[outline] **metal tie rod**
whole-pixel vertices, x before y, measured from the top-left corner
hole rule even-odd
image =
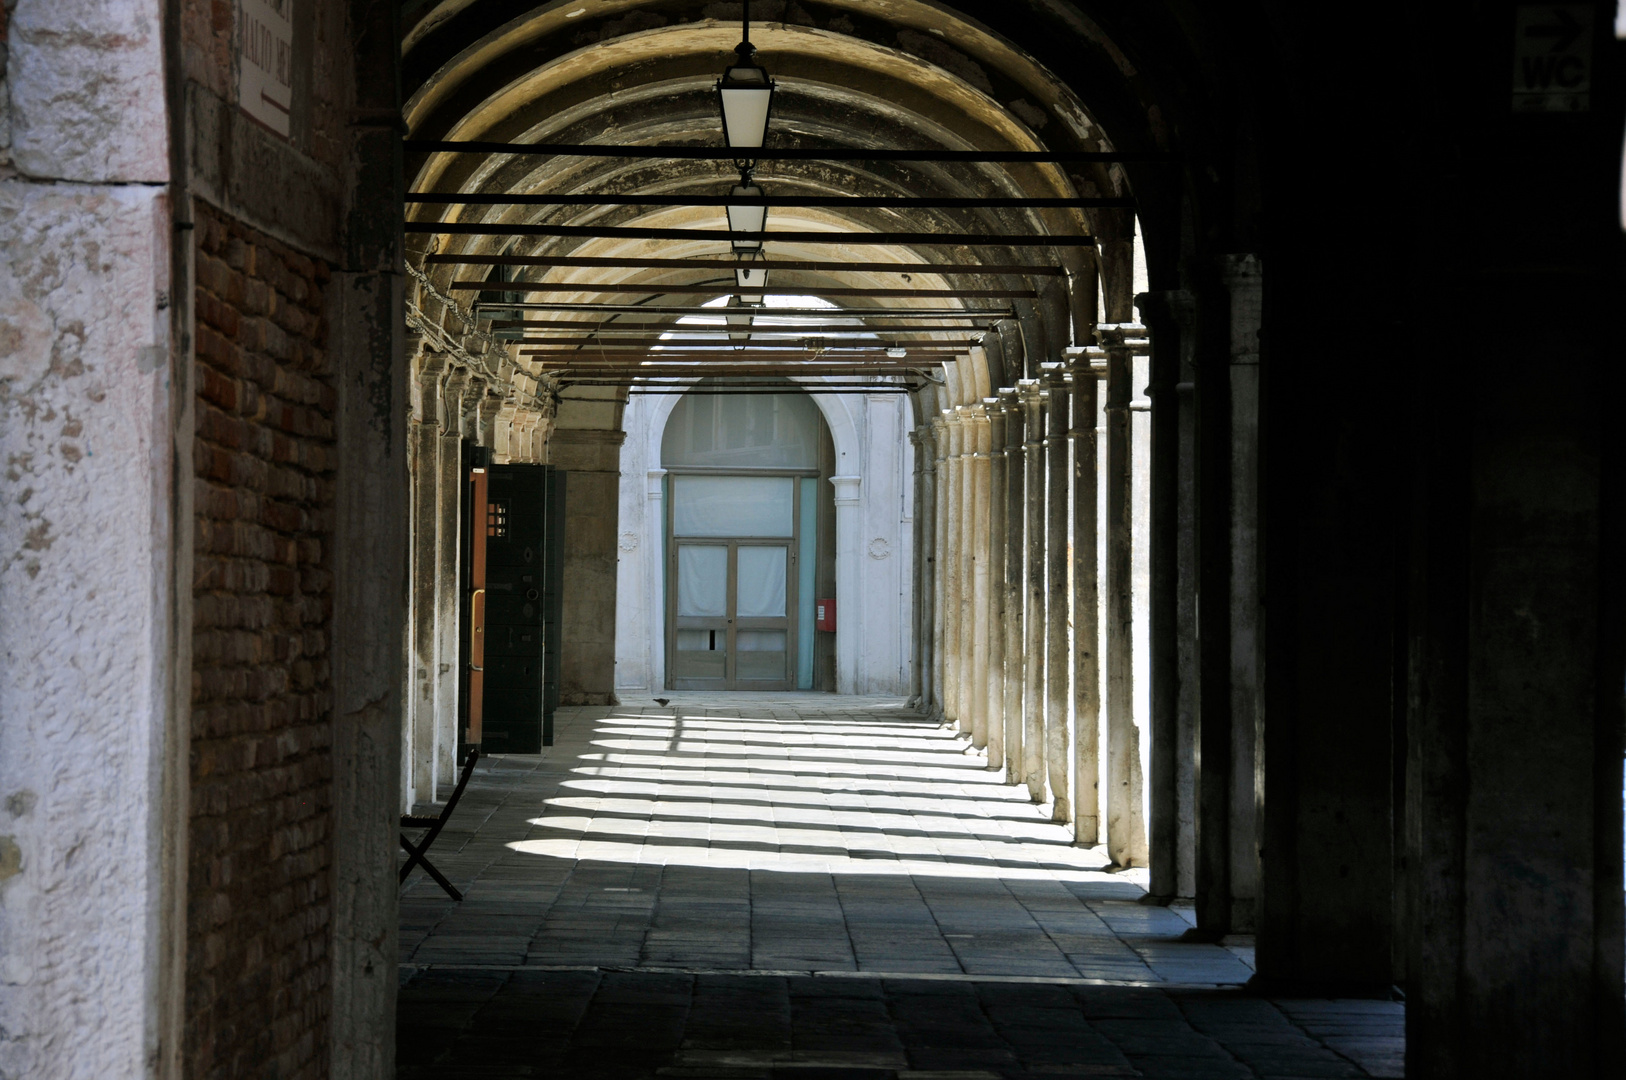
[[[638,340],[620,339],[599,343],[571,337],[533,337],[523,336],[504,338],[513,344],[535,346],[567,346],[590,349],[599,344],[620,348],[638,345]],[[664,340],[670,347],[681,348],[722,346],[729,347],[736,343],[720,331],[713,335],[676,338],[657,338],[652,335],[646,339],[652,344]],[[966,339],[951,340],[889,337],[878,343],[884,347],[913,347],[936,346],[969,348],[979,343]],[[824,347],[845,349],[874,343],[844,339],[830,338]],[[764,341],[760,344],[774,346],[789,346],[791,341]],[[767,336],[755,330],[749,332],[753,341]],[[773,335],[793,338],[808,338],[807,334]]]
[[[492,332],[498,334],[526,333],[542,331],[564,332],[616,338],[654,338],[665,334],[694,335],[713,335],[725,332],[721,321],[715,324],[650,323],[636,322],[603,324],[599,323],[555,321],[514,321],[501,320],[492,322]],[[824,336],[840,337],[911,332],[934,333],[980,333],[982,329],[972,327],[895,324],[879,327],[846,324],[800,325],[779,326],[758,321],[748,325],[752,336],[793,337]]]
[[[465,255],[431,254],[424,259],[424,265],[509,266],[640,269],[697,269],[731,271],[742,267],[775,271],[842,271],[896,273],[954,273],[974,275],[1064,276],[1069,272],[1060,266],[1008,264],[908,263],[789,260],[778,259],[746,261],[730,258],[662,258],[569,256]]]
[[[727,207],[735,204],[773,208],[1018,209],[1040,209],[1135,208],[1136,199],[1121,197],[943,197],[921,196],[810,196],[775,195],[747,196],[715,195],[562,194],[408,193],[404,197],[405,203],[442,206],[556,206]]]
[[[968,320],[996,320],[1013,318],[1012,309],[935,309],[842,307],[838,308],[771,308],[751,309],[749,313],[757,317],[780,318],[914,318]],[[721,317],[728,313],[741,314],[740,310],[716,306],[667,306],[582,302],[495,302],[477,301],[476,306],[482,311],[502,310],[529,311],[594,312]],[[719,294],[731,294],[739,290],[718,288]],[[503,291],[501,283],[489,287],[490,291]]]
[[[756,161],[867,161],[966,163],[1168,163],[1180,161],[1179,155],[1157,151],[1055,151],[904,149],[885,149],[850,147],[808,148],[740,148],[697,146],[627,146],[592,144],[513,143],[500,141],[404,139],[402,148],[409,153],[475,153],[556,156],[733,161],[745,156]]]
[[[405,223],[404,232],[414,234],[601,239],[674,240],[773,242],[811,244],[914,245],[1037,247],[1095,247],[1095,236],[1087,234],[988,234],[913,232],[819,231],[730,232],[724,230],[614,226],[574,226],[513,223]]]
[[[757,288],[742,290],[730,283],[695,285],[548,282],[544,283],[457,281],[450,285],[450,290],[490,292],[713,295],[725,290],[729,293],[746,292],[750,295],[953,299],[1036,299],[1039,294],[1035,290],[1006,289],[959,290],[955,289],[886,289],[805,287],[801,288]]]

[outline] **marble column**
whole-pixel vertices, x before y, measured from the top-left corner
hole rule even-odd
[[[1138,324],[1113,324],[1100,327],[1108,358],[1106,395],[1107,457],[1105,471],[1107,495],[1106,624],[1107,792],[1106,796],[1108,856],[1116,866],[1145,866],[1147,861],[1139,732],[1134,711],[1132,544],[1132,484],[1133,466],[1130,410],[1132,398],[1132,349],[1127,340],[1142,331]]]
[[[1025,673],[1023,618],[1027,592],[1025,574],[1025,530],[1026,520],[1024,411],[1019,392],[1014,388],[1002,388],[999,394],[1000,410],[1005,422],[1006,505],[1005,588],[1004,646],[1002,679],[1004,686],[1003,715],[1005,738],[1006,782],[1012,784],[1022,783],[1025,777],[1025,734],[1024,701]]]
[[[1044,801],[1048,776],[1046,764],[1045,700],[1046,569],[1045,474],[1044,447],[1046,403],[1039,380],[1025,380],[1019,384],[1025,413],[1024,480],[1026,494],[1025,517],[1026,561],[1026,601],[1024,607],[1024,707],[1023,770],[1030,797],[1036,802]]]
[[[976,434],[973,406],[960,404],[956,409],[961,429],[961,449],[958,479],[959,517],[956,521],[959,547],[955,583],[959,601],[957,608],[959,627],[956,660],[958,672],[956,683],[956,717],[959,732],[969,735],[973,734],[976,672],[974,665],[975,639],[975,579],[974,545],[976,536],[974,483]]]
[[[436,554],[439,526],[436,491],[442,381],[448,361],[443,354],[426,353],[419,358],[413,378],[413,411],[408,430],[411,530],[410,556],[411,576],[411,701],[405,717],[406,772],[405,789],[413,803],[432,803],[436,798],[435,746],[438,651],[436,647],[437,618],[436,591],[437,562]]]
[[[989,621],[990,591],[988,525],[990,514],[989,468],[990,432],[986,411],[981,403],[967,406],[970,426],[969,484],[968,547],[971,558],[971,640],[968,659],[968,698],[973,744],[980,748],[988,747],[988,684],[989,638],[993,628]]]
[[[949,500],[948,427],[944,412],[939,412],[931,421],[935,502],[933,518],[933,619],[931,623],[933,688],[932,705],[928,718],[946,722],[947,636],[947,548]]]
[[[992,770],[1002,768],[1006,762],[1004,657],[1005,653],[1007,512],[1007,478],[1006,417],[998,397],[989,397],[982,402],[987,419],[989,456],[988,515],[987,528],[988,606],[986,622],[989,629],[988,635],[986,716],[988,765]]]
[[[1260,377],[1260,336],[1263,306],[1261,260],[1254,254],[1226,256],[1221,273],[1231,297],[1229,367],[1229,501],[1228,587],[1229,753],[1226,852],[1229,887],[1229,924],[1232,932],[1255,932],[1261,880],[1261,776],[1264,759],[1264,598],[1262,392]]]
[[[940,570],[944,578],[942,616],[943,624],[944,671],[943,688],[944,722],[961,725],[960,699],[962,616],[963,592],[961,588],[961,554],[964,508],[961,482],[964,430],[961,418],[953,408],[944,412],[948,445],[946,459],[945,494],[946,544]]]
[[[920,546],[917,550],[917,561],[921,569],[921,582],[916,611],[916,636],[919,643],[920,699],[917,706],[923,715],[930,715],[937,706],[938,690],[935,679],[935,665],[934,628],[937,616],[935,601],[937,591],[936,546],[937,521],[936,454],[933,425],[924,422],[916,428],[920,463],[920,499],[918,519],[920,523]]]
[[[1195,448],[1191,397],[1178,391],[1184,352],[1189,348],[1194,302],[1190,293],[1175,291],[1141,294],[1135,301],[1151,333],[1148,393],[1150,401],[1149,653],[1150,695],[1148,797],[1149,895],[1164,902],[1189,893],[1179,892],[1183,816],[1191,821],[1191,784],[1182,785],[1182,760],[1189,769],[1194,757],[1190,724],[1182,725],[1182,712],[1191,720],[1197,680],[1183,677],[1193,675],[1195,594],[1191,573],[1197,554],[1195,544],[1194,485],[1182,483],[1182,468]],[[1180,556],[1188,558],[1182,579]]]
[[[1074,842],[1091,847],[1098,841],[1100,826],[1100,711],[1101,700],[1099,563],[1097,553],[1099,491],[1096,417],[1098,410],[1098,378],[1085,349],[1072,350],[1071,437],[1073,453],[1073,683],[1075,792],[1074,797]]]
[[[463,449],[470,428],[471,404],[484,395],[484,381],[474,378],[466,368],[453,371],[445,380],[441,408],[441,424],[436,456],[436,569],[435,586],[437,665],[435,748],[438,776],[455,776],[460,717],[464,582],[462,578],[462,491],[465,483]]]
[[[1070,523],[1068,511],[1071,480],[1068,458],[1069,395],[1063,363],[1045,363],[1042,378],[1048,400],[1044,449],[1046,481],[1046,615],[1045,638],[1046,653],[1045,704],[1046,758],[1054,821],[1072,824],[1072,759],[1069,727],[1072,665],[1069,644],[1071,600],[1068,585],[1070,561],[1068,537]]]

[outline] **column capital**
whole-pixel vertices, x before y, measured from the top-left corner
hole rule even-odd
[[[829,479],[835,489],[835,496],[834,501],[837,506],[857,506],[860,502],[860,486],[862,482],[862,478],[858,476],[834,476]]]
[[[1109,349],[1130,347],[1136,344],[1141,344],[1149,337],[1149,330],[1145,325],[1137,322],[1099,324],[1096,329],[1097,337],[1105,348]]]
[[[664,478],[667,474],[667,470],[658,468],[648,470],[646,476],[647,480],[646,491],[647,498],[653,501],[659,501],[664,497],[663,484]]]

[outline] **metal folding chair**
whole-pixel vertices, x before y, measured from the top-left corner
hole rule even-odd
[[[409,858],[399,871],[399,883],[403,884],[414,867],[421,864],[427,873],[457,902],[463,899],[461,892],[454,886],[428,861],[426,854],[456,807],[471,776],[479,756],[479,747],[471,747],[455,789],[438,816],[414,815],[401,815],[400,827],[404,829],[425,828],[429,830],[416,846],[404,834],[400,836],[400,844],[409,854]]]

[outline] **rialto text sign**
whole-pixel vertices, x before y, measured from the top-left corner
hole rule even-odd
[[[1522,5],[1516,8],[1514,32],[1512,105],[1515,112],[1580,112],[1589,109],[1593,42],[1594,9],[1586,4]]]
[[[293,56],[292,0],[237,0],[237,47],[239,103],[243,111],[280,135],[289,135],[292,98]]]

